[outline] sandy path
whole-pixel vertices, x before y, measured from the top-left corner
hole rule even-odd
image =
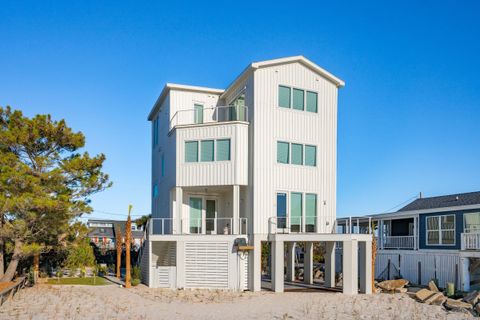
[[[175,291],[147,288],[142,285],[128,290],[114,286],[50,286],[44,285],[34,288],[28,288],[19,292],[14,299],[5,303],[0,309],[0,319],[196,319],[277,319],[468,319],[472,316],[459,313],[448,313],[438,306],[431,306],[418,303],[403,294],[390,295],[386,294],[347,296],[337,293],[287,293],[277,294],[268,292],[256,293],[238,293],[211,291]]]

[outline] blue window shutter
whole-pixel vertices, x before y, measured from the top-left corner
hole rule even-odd
[[[226,161],[230,160],[230,139],[221,139],[217,140],[217,156],[216,160],[219,161]]]
[[[185,143],[185,162],[198,162],[198,141],[188,141],[186,142]]]
[[[316,146],[306,145],[305,146],[305,165],[308,166],[316,166]]]
[[[293,225],[297,226],[301,225],[302,220],[301,222],[303,208],[302,199],[302,193],[298,193],[292,192],[291,195],[291,200],[290,219],[291,225]]]
[[[305,223],[308,225],[315,225],[316,223],[317,203],[317,195],[315,194],[306,194],[305,197]]]
[[[292,143],[292,156],[291,163],[294,164],[299,165],[303,165],[303,145],[301,144],[296,144]]]
[[[307,101],[306,109],[307,111],[316,113],[317,112],[318,100],[318,96],[316,92],[313,92],[307,91],[307,97],[306,101]]]
[[[204,109],[203,105],[199,104],[194,104],[194,123],[197,124],[202,124],[203,122],[203,109]]]
[[[292,107],[295,109],[300,110],[304,110],[304,91],[299,89],[293,89],[293,98]]]
[[[280,163],[288,164],[289,162],[289,143],[287,142],[282,142],[278,141],[277,144],[277,162]]]
[[[153,191],[153,198],[156,198],[158,195],[158,185],[156,184],[154,184]]]
[[[278,100],[279,107],[290,108],[290,104],[291,96],[290,98],[291,93],[291,89],[289,87],[283,86],[279,86],[279,102]]]
[[[204,162],[213,161],[214,161],[214,140],[203,140],[205,141],[201,141],[201,157],[200,161]]]

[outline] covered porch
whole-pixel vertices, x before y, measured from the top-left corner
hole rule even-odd
[[[229,235],[248,234],[248,223],[245,205],[246,187],[237,185],[232,185],[228,186],[177,187],[171,189],[171,197],[172,209],[171,218],[152,218],[150,222],[150,234],[154,235],[173,234],[218,235]]]
[[[385,249],[389,250],[393,249],[400,250],[414,250],[418,249],[418,215],[412,215],[408,216],[388,216],[355,217],[341,218],[337,219],[336,232],[346,234],[350,233],[357,234],[373,234],[377,242],[377,248],[380,250]]]

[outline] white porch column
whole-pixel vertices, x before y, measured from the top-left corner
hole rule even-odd
[[[253,236],[253,242],[254,248],[253,253],[248,255],[250,260],[249,263],[249,282],[250,290],[254,292],[261,291],[261,256],[262,244],[259,237]]]
[[[271,250],[272,252],[271,263],[272,261],[272,274],[271,278],[272,290],[275,292],[284,292],[284,242],[276,240],[272,242]]]
[[[461,274],[462,274],[461,284],[462,288],[463,291],[468,292],[470,291],[470,272],[469,267],[470,263],[469,258],[460,258],[461,266],[462,270]]]
[[[336,286],[335,279],[335,245],[336,243],[332,241],[328,241],[330,242],[326,242],[325,264],[325,271],[324,275],[325,285],[328,289],[329,286],[330,288]]]
[[[416,217],[412,218],[414,219],[413,230],[414,242],[413,240],[414,244],[414,248],[412,249],[416,250],[417,248],[417,239],[418,241],[417,234],[417,219]]]
[[[291,282],[296,280],[295,279],[295,259],[296,243],[294,242],[288,242],[287,245],[287,265],[286,276],[286,280]]]
[[[313,242],[306,242],[305,246],[304,263],[304,283],[311,284],[313,284]]]
[[[350,240],[346,241],[343,241],[343,271],[342,269],[343,277],[343,294],[351,294],[353,295],[358,293],[358,245],[357,240]]]
[[[233,213],[232,230],[232,234],[239,234],[239,228],[240,208],[240,189],[239,185],[233,185]]]
[[[372,294],[372,241],[363,241],[358,243],[360,257],[359,266],[360,290],[360,292],[368,294]]]
[[[183,211],[183,189],[180,187],[175,187],[175,201],[176,203],[174,215],[172,216],[173,220],[172,223],[172,227],[175,228],[175,233],[177,234],[186,233],[184,229],[188,226],[182,221],[184,220],[182,215]]]
[[[185,242],[181,241],[176,241],[176,289],[180,289],[185,287],[185,276],[184,278],[185,272]]]
[[[379,240],[379,249],[383,249],[383,241],[384,237],[383,230],[383,220],[380,220],[379,223],[379,230],[378,234]]]

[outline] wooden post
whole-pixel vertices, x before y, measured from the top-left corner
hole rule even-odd
[[[122,244],[122,237],[120,225],[119,227],[118,224],[115,228],[116,236],[116,243],[117,259],[116,272],[116,276],[119,280],[121,276],[120,268],[121,270],[121,264]]]
[[[129,209],[128,216],[126,224],[126,228],[125,232],[126,232],[125,238],[126,256],[126,268],[125,283],[125,287],[130,289],[131,285],[131,273],[130,268],[131,270],[130,259],[131,235],[131,218],[130,213],[133,205],[129,205]]]

